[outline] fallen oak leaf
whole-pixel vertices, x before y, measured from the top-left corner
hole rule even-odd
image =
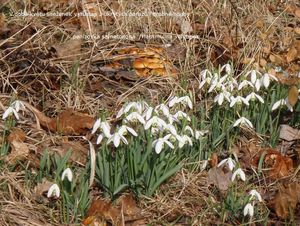
[[[300,184],[292,183],[294,184],[290,184],[285,188],[281,187],[275,197],[270,204],[275,210],[276,215],[281,219],[285,219],[289,217],[290,213],[290,211],[295,211],[297,205],[300,201],[300,195],[299,191],[300,187]]]
[[[36,118],[37,123],[37,127],[40,128],[40,124],[43,128],[45,128],[53,132],[57,132],[61,133],[65,135],[80,135],[84,134],[89,130],[91,130],[95,121],[94,117],[92,117],[86,114],[77,112],[71,109],[67,109],[64,111],[58,114],[56,118],[50,118],[48,117],[42,112],[28,103],[22,101],[22,102],[25,106],[27,108],[33,112]]]
[[[211,168],[208,172],[208,184],[212,184],[216,186],[220,191],[226,191],[231,183],[232,172],[229,170],[227,170],[226,172],[225,167],[213,167],[215,168]]]
[[[280,131],[279,138],[282,139],[286,140],[287,141],[291,141],[300,139],[300,130],[295,129],[287,125],[280,125]]]
[[[22,142],[25,140],[26,134],[19,128],[13,128],[7,139],[11,149],[10,153],[6,156],[5,160],[9,163],[11,164],[15,164],[17,161],[21,161],[26,160],[30,152],[28,146],[24,143]]]

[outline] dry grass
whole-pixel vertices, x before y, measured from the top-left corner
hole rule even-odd
[[[278,40],[276,50],[284,50],[287,46],[282,46],[280,40],[288,36],[282,28],[290,24],[300,24],[296,20],[284,11],[284,4],[277,1],[227,1],[210,0],[200,1],[195,0],[183,1],[172,0],[164,1],[151,0],[143,1],[97,1],[87,0],[80,2],[66,3],[66,1],[1,1],[0,11],[6,15],[6,21],[0,20],[0,84],[0,108],[7,106],[10,98],[15,97],[28,102],[50,116],[54,116],[63,109],[70,108],[86,112],[94,116],[104,111],[114,114],[121,104],[129,100],[143,98],[156,103],[177,93],[183,93],[190,89],[196,99],[200,95],[198,88],[199,72],[204,68],[233,61],[234,66],[242,71],[251,66],[242,64],[244,58],[261,57],[264,45],[260,38],[261,30],[257,29],[256,21],[261,20],[265,23],[264,30],[272,32],[271,37]],[[184,170],[175,176],[157,192],[155,197],[142,200],[141,204],[153,223],[159,225],[163,222],[173,222],[180,216],[181,225],[187,225],[191,218],[194,226],[206,221],[209,225],[218,221],[209,202],[213,194],[206,184],[206,174]],[[32,194],[33,187],[26,186],[24,172],[14,168],[12,173],[4,166],[0,176],[0,225],[60,225],[58,214],[48,206],[37,203]],[[108,76],[97,70],[97,62],[103,63],[116,49],[131,46],[146,46],[153,45],[164,46],[171,43],[171,48],[166,50],[175,66],[179,69],[179,80],[162,77],[137,78],[133,80],[120,79],[113,76]],[[151,16],[139,17],[101,16],[97,18],[91,17],[76,18],[72,17],[61,18],[57,17],[18,17],[13,14],[24,10],[31,11],[55,12],[55,11],[76,13],[85,9],[93,13],[114,10],[120,13],[135,12],[142,12],[146,9],[152,12],[183,12],[189,15],[184,18],[165,17],[159,18]],[[58,145],[63,137],[35,129],[34,115],[28,114],[27,120],[18,123],[26,132],[30,149],[35,156],[30,163],[37,167],[40,152],[46,147]],[[161,35],[156,39],[120,40],[109,39],[105,40],[81,40],[79,51],[72,51],[73,46],[67,46],[69,41],[76,32],[90,34],[132,35],[136,34]],[[180,40],[175,33],[180,33],[183,19],[192,25],[194,30],[190,35],[197,35],[201,38],[197,40]],[[67,47],[72,56],[57,56],[57,49]],[[170,33],[174,34],[171,40],[165,37]],[[183,49],[183,54],[176,54]],[[4,129],[1,124],[1,134]]]

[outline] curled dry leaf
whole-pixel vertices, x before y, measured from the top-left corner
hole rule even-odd
[[[282,139],[286,140],[287,141],[291,141],[300,139],[300,131],[291,127],[287,125],[280,125],[280,133],[279,138]]]
[[[36,201],[40,203],[44,203],[49,201],[50,200],[46,198],[47,194],[47,193],[49,189],[53,184],[54,183],[47,180],[48,179],[43,178],[42,182],[37,184],[34,190],[33,194]]]
[[[211,168],[208,173],[208,184],[212,184],[216,186],[220,191],[224,191],[228,190],[228,188],[231,182],[232,172],[228,170],[225,169],[225,167],[213,167],[215,168]]]
[[[291,106],[294,107],[298,101],[299,92],[297,86],[293,85],[293,86],[289,88],[288,95],[288,101]]]
[[[268,175],[271,179],[279,179],[286,176],[290,175],[293,169],[293,162],[291,158],[282,155],[282,154],[275,150],[271,149],[262,149],[258,154],[253,160],[253,165],[257,167],[258,167],[259,161],[263,154],[265,154],[263,162],[263,166],[266,171]]]
[[[38,127],[40,125],[45,128],[51,131],[52,132],[57,132],[61,133],[65,135],[82,135],[87,133],[87,131],[91,130],[95,121],[94,117],[92,117],[88,115],[83,113],[77,112],[71,109],[67,109],[64,111],[58,114],[59,115],[55,118],[50,118],[28,103],[24,102],[23,102],[28,109],[32,111],[35,115],[37,120]]]
[[[11,149],[10,153],[6,156],[6,161],[11,164],[15,164],[17,161],[21,161],[26,160],[29,154],[29,150],[28,146],[24,143],[23,142],[25,139],[26,135],[22,130],[18,128],[14,128],[8,137],[8,141],[10,145]]]
[[[213,168],[217,166],[218,164],[218,157],[217,153],[213,153],[210,158],[209,162],[211,167]]]
[[[122,225],[121,222],[121,214],[120,210],[119,210],[113,206],[111,202],[105,200],[97,199],[98,200],[93,200],[91,205],[89,209],[88,210],[86,217],[83,221],[82,224],[88,226],[86,225],[91,225],[96,226],[99,221],[103,223],[107,222],[111,222],[114,225],[118,226]]]
[[[275,212],[278,217],[282,219],[287,219],[289,216],[291,211],[295,211],[297,205],[300,201],[300,194],[299,192],[300,188],[300,184],[295,183],[287,185],[285,189],[281,187],[275,197],[272,201],[270,205],[275,209]]]

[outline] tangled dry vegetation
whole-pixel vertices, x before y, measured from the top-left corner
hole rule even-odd
[[[26,177],[25,169],[34,173],[38,171],[44,150],[64,156],[69,149],[73,150],[70,161],[80,167],[87,163],[89,148],[88,143],[79,138],[83,135],[94,142],[95,138],[90,133],[96,117],[103,113],[114,116],[122,104],[130,100],[144,99],[155,104],[172,96],[190,92],[197,104],[194,108],[210,108],[212,100],[202,100],[204,93],[199,89],[200,73],[205,68],[216,68],[228,62],[232,62],[237,78],[241,72],[253,69],[265,71],[277,77],[282,86],[297,86],[299,82],[300,60],[300,6],[298,1],[265,1],[199,0],[182,1],[174,0],[162,1],[150,0],[144,1],[78,0],[66,1],[37,0],[20,1],[0,0],[0,104],[3,113],[13,98],[24,101],[28,110],[18,122],[17,127],[7,134],[3,119],[0,126],[0,145],[7,145],[7,155],[1,155],[0,192],[0,225],[63,225],[59,210],[52,208],[51,203],[43,198],[43,189]],[[137,208],[130,198],[126,203],[131,203],[130,210],[136,208],[143,213],[142,217],[126,222],[126,225],[169,225],[194,225],[241,224],[225,216],[220,216],[214,206],[224,195],[215,185],[209,184],[207,172],[196,167],[192,170],[182,169],[157,191],[153,197],[145,197],[139,200]],[[297,138],[292,141],[282,142],[279,147],[286,150],[288,160],[283,160],[271,151],[266,153],[265,165],[278,169],[270,176],[272,180],[258,178],[252,182],[261,186],[271,212],[266,222],[276,225],[292,223],[285,217],[290,213],[285,203],[295,199],[292,208],[294,214],[293,223],[298,226],[300,221],[299,197],[293,197],[299,190],[299,146]],[[246,153],[252,153],[265,143],[259,135],[244,130],[236,146],[238,158],[245,158],[244,164],[251,168]],[[186,17],[123,16],[110,12],[145,12],[146,8],[151,12],[186,12]],[[119,211],[100,203],[105,210],[99,210],[106,220],[98,225],[105,225],[112,220],[114,211]],[[214,156],[210,158],[210,166],[214,167],[226,155],[224,150],[219,150],[218,157]],[[56,13],[66,13],[59,16],[36,16],[24,15],[25,12]],[[101,197],[102,191],[95,187],[90,192],[94,198]],[[259,143],[254,147],[245,145],[250,137]],[[98,16],[75,16],[84,11]],[[283,197],[274,197],[279,191],[284,193]],[[84,224],[88,225],[90,218],[86,217]],[[96,215],[92,209],[87,215]],[[262,160],[252,156],[255,162]],[[23,151],[14,155],[14,150]],[[281,71],[274,70],[281,66]]]

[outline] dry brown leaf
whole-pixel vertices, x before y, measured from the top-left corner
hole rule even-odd
[[[288,95],[288,101],[291,106],[294,107],[298,101],[299,92],[297,86],[293,85],[293,86],[289,88]]]
[[[19,128],[13,128],[9,136],[8,137],[8,141],[10,145],[11,149],[10,153],[6,156],[5,160],[9,163],[11,164],[15,164],[17,161],[21,161],[26,160],[29,154],[29,150],[28,146],[24,143],[22,142],[25,140],[26,134]]]
[[[212,184],[216,186],[220,191],[224,191],[228,190],[229,184],[230,186],[232,174],[230,170],[226,171],[225,167],[213,167],[215,168],[211,168],[208,173],[208,184]]]
[[[119,205],[120,205],[123,210],[123,213],[126,215],[130,215],[128,216],[134,217],[135,215],[139,215],[139,214],[141,211],[137,206],[136,200],[134,198],[132,194],[127,194],[122,196],[117,200],[118,204]]]
[[[298,202],[300,202],[300,194],[299,192],[300,188],[300,184],[294,183],[293,184],[289,184],[286,188],[280,188],[273,201],[272,200],[272,205],[273,205],[277,216],[282,219],[285,219],[289,217],[290,213],[290,211],[295,211]]]
[[[25,139],[26,135],[22,129],[18,128],[14,127],[16,128],[12,128],[10,133],[8,137],[7,138],[8,142],[10,143],[14,141],[16,141],[23,142]]]
[[[99,199],[95,200],[93,200],[91,205],[89,209],[88,210],[86,217],[83,221],[83,225],[96,225],[94,221],[98,218],[100,218],[103,223],[103,221],[108,221],[117,226],[122,225],[121,222],[121,211],[113,206],[111,202]]]
[[[296,48],[295,47],[291,47],[287,54],[286,55],[286,59],[287,63],[291,63],[292,61],[296,60],[298,56],[298,52]]]
[[[47,180],[48,179],[43,178],[42,182],[37,184],[34,190],[33,194],[36,201],[40,203],[48,201],[49,199],[46,198],[46,195],[49,189],[53,184],[54,183]]]
[[[282,154],[277,151],[270,149],[268,149],[264,159],[264,166],[267,170],[268,168],[267,172],[270,178],[275,179],[279,179],[286,176],[290,175],[291,172],[293,168],[293,162],[291,158],[283,156]],[[263,153],[262,151],[261,154]]]
[[[300,35],[300,27],[296,27],[295,29],[294,27],[294,32],[299,35]]]
[[[273,63],[278,64],[276,65],[280,65],[286,62],[285,61],[280,55],[275,54],[271,54],[269,57],[270,61]]]
[[[11,151],[7,156],[5,160],[11,164],[15,164],[17,161],[21,161],[26,160],[30,152],[28,147],[25,143],[14,140],[10,143]]]
[[[283,139],[287,141],[292,141],[300,139],[300,131],[291,127],[287,125],[280,125],[280,133],[279,138],[282,139]]]
[[[213,153],[210,158],[209,162],[211,167],[213,168],[217,166],[218,164],[218,157],[217,153]]]
[[[300,9],[298,8],[295,12],[295,16],[299,18],[300,18]]]

